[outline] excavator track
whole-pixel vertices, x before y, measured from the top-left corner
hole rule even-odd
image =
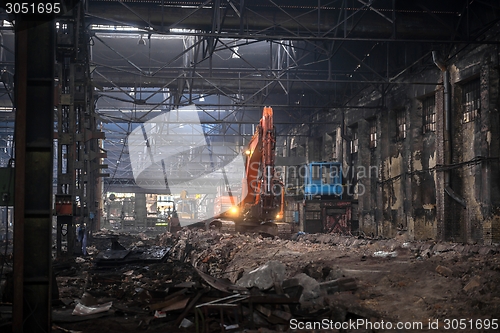
[[[214,229],[221,233],[257,233],[273,237],[277,236],[281,238],[286,239],[290,238],[293,232],[293,227],[291,223],[283,222],[268,222],[260,224],[239,224],[229,220],[218,220],[211,221],[210,225],[210,229]]]
[[[210,222],[209,227],[210,230],[216,230],[221,233],[236,233],[236,228],[235,230],[236,225],[234,221],[217,219]]]
[[[294,232],[294,223],[282,222],[277,222],[278,230],[278,237],[282,238],[283,239],[290,239],[292,236]]]

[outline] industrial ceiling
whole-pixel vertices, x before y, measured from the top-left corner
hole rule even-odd
[[[386,91],[396,84],[422,84],[411,75],[426,66],[433,66],[431,52],[438,51],[445,60],[455,57],[457,48],[471,44],[498,43],[498,38],[485,38],[485,33],[500,20],[500,6],[496,0],[399,1],[393,0],[340,0],[326,1],[282,0],[134,1],[106,1],[90,0],[85,2],[85,26],[91,48],[90,63],[95,91],[95,107],[106,136],[104,143],[110,176],[104,180],[108,190],[135,189],[126,139],[139,125],[157,116],[183,106],[195,104],[201,112],[200,120],[212,141],[235,146],[244,145],[254,129],[263,106],[270,104],[275,110],[278,135],[284,135],[294,126],[312,121],[312,115],[356,106],[354,101],[359,94],[367,89]],[[7,23],[9,17],[2,13],[5,24],[2,33],[1,59],[3,70],[2,112],[3,164],[8,160],[11,145],[13,112],[9,96],[12,92],[13,56],[13,32]]]

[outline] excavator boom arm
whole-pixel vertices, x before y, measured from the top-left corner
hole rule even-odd
[[[275,198],[276,194],[273,187],[275,182],[275,158],[276,136],[273,120],[273,110],[270,106],[263,109],[263,115],[256,130],[245,151],[245,177],[243,181],[243,193],[246,193],[242,199],[242,210],[248,210],[248,207],[259,207],[253,210],[253,218],[261,220],[268,220],[274,218],[276,214],[275,212],[277,207]]]

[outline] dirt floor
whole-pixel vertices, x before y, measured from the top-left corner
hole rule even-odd
[[[465,245],[453,243],[411,242],[402,236],[396,239],[371,239],[318,234],[294,234],[291,239],[267,238],[258,235],[222,234],[211,231],[183,230],[174,235],[168,233],[156,235],[141,233],[118,234],[108,231],[95,234],[88,256],[54,260],[54,269],[60,298],[54,301],[53,314],[54,332],[219,332],[225,329],[234,332],[500,332],[500,254],[498,246]],[[74,315],[76,307],[89,315]],[[0,320],[9,320],[4,313]],[[109,308],[96,309],[107,304]]]

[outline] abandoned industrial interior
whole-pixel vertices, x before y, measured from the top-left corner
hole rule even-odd
[[[500,3],[495,0],[205,0],[61,0],[55,1],[0,2],[0,209],[0,332],[7,332],[326,332],[496,332],[500,331]]]

